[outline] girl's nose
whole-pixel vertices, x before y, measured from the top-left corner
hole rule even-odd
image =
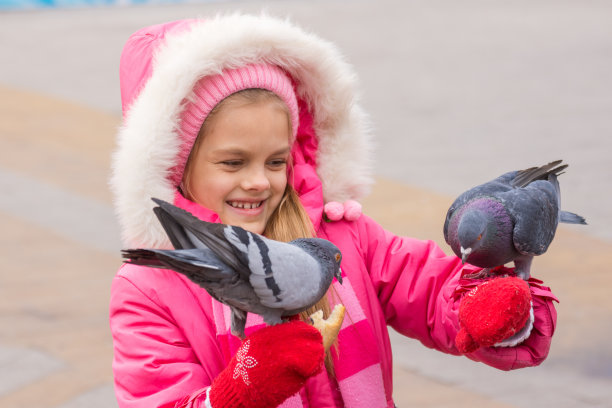
[[[268,177],[266,173],[265,169],[251,169],[245,176],[242,182],[242,185],[245,190],[251,190],[260,191],[269,189],[271,185]]]

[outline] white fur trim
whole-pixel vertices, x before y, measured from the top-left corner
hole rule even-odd
[[[206,391],[206,398],[204,402],[205,408],[212,408],[212,406],[210,400],[210,389],[209,387]]]
[[[529,316],[528,320],[524,327],[519,331],[512,336],[500,342],[495,344],[494,347],[513,347],[521,343],[529,337],[533,328],[534,318],[534,314],[533,305],[531,304]]]
[[[298,82],[297,94],[309,102],[314,118],[314,127],[319,138],[318,165],[317,171],[322,182],[325,201],[343,201],[362,198],[368,192],[372,182],[370,150],[371,142],[368,130],[368,119],[356,101],[356,75],[334,45],[300,29],[288,21],[270,17],[234,14],[194,23],[190,30],[166,37],[165,45],[158,50],[154,63],[154,73],[132,105],[126,120],[118,135],[118,149],[114,155],[111,182],[124,243],[129,246],[165,247],[169,244],[164,232],[152,213],[152,196],[168,201],[173,201],[175,187],[166,179],[166,173],[173,165],[179,146],[176,129],[181,107],[180,103],[190,92],[199,77],[220,71],[224,68],[265,61],[281,66]]]

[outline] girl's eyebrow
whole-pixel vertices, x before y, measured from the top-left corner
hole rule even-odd
[[[237,147],[230,147],[226,148],[222,148],[216,149],[210,152],[215,155],[218,154],[241,155],[242,154],[249,153],[248,149]],[[291,150],[291,146],[286,146],[275,151],[270,155],[275,155],[288,154]]]
[[[230,148],[221,148],[215,149],[210,152],[213,154],[234,154],[236,155],[241,154],[245,152],[245,150],[237,147],[232,147]]]
[[[280,149],[273,153],[273,155],[282,154],[288,154],[291,150],[291,146],[287,146]]]

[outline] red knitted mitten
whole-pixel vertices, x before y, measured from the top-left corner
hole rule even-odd
[[[299,320],[264,328],[247,337],[229,364],[217,377],[210,388],[209,399],[213,408],[254,407],[267,408],[277,407],[286,399],[300,390],[308,378],[318,373],[323,365],[324,353],[321,334],[317,329]]]
[[[519,332],[524,333],[524,337],[528,336],[530,328],[531,296],[528,284],[522,279],[515,277],[503,277],[486,281],[472,289],[461,301],[459,311],[460,330],[455,339],[458,350],[463,353],[470,353],[481,347],[487,347],[497,345],[515,345],[512,343],[499,343],[515,335]]]

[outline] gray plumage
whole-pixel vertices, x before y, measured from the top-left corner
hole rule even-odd
[[[473,188],[461,194],[449,208],[444,225],[444,237],[455,253],[463,261],[486,269],[485,274],[489,269],[514,261],[516,273],[526,281],[530,275],[530,267],[533,257],[545,253],[553,239],[559,222],[582,224],[586,224],[585,219],[578,215],[560,210],[560,190],[557,178],[568,166],[558,160],[542,166],[506,173],[491,181]]]
[[[121,252],[128,263],[171,269],[184,275],[203,288],[214,298],[230,307],[232,314],[231,327],[234,334],[243,338],[247,312],[260,314],[269,325],[281,323],[283,317],[292,316],[311,307],[323,297],[335,276],[341,284],[340,268],[341,254],[338,248],[329,241],[318,238],[304,238],[285,243],[269,239],[236,226],[204,222],[178,207],[158,199],[152,199],[160,206],[153,208],[175,249],[171,250],[151,249],[129,249]]]

